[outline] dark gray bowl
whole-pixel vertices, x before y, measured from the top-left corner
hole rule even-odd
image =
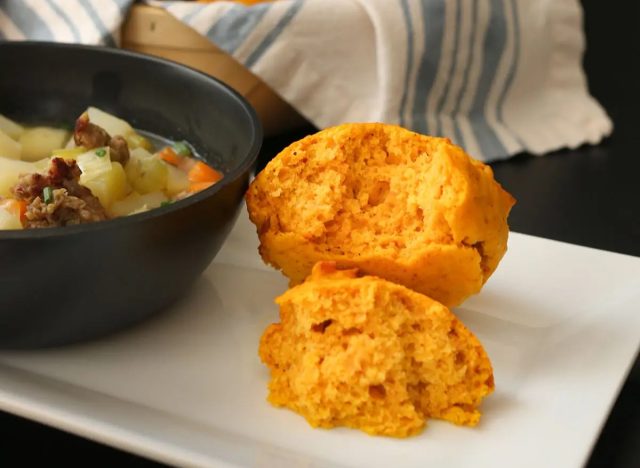
[[[219,81],[179,64],[125,51],[72,45],[26,42],[22,43],[0,43],[0,112],[19,121],[38,123],[71,123],[89,105],[94,105],[130,121],[134,127],[170,138],[188,140],[210,164],[224,172],[224,179],[209,189],[174,204],[131,217],[73,227],[0,232],[0,348],[29,348],[53,346],[86,340],[125,328],[162,310],[184,294],[210,263],[224,242],[238,215],[251,171],[262,142],[262,131],[254,111],[244,99]]]

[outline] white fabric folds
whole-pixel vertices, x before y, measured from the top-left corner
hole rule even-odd
[[[280,0],[248,6],[226,1],[210,3],[147,0],[149,4],[161,7],[211,40],[259,76],[310,121],[322,128],[345,122],[380,121],[399,124],[424,134],[448,136],[475,157],[487,161],[500,160],[523,151],[541,155],[560,148],[596,143],[612,132],[611,120],[589,93],[581,63],[585,45],[579,0]],[[18,40],[27,38],[70,42],[118,44],[117,30],[133,1],[129,0],[0,0],[0,39]]]

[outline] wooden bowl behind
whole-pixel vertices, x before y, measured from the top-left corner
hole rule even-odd
[[[202,71],[221,80],[246,98],[255,109],[261,121],[266,135],[275,135],[300,127],[306,123],[303,117],[268,86],[236,60],[208,40],[161,8],[142,5],[134,5],[122,28],[122,47],[128,49],[172,60]]]

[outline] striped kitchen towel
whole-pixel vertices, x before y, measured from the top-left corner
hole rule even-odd
[[[610,119],[589,93],[581,63],[585,42],[582,27],[582,11],[578,0],[533,1],[529,0],[282,0],[247,6],[225,0],[211,3],[146,0],[150,4],[161,7],[202,34],[254,72],[319,128],[350,121],[380,121],[397,123],[422,133],[448,136],[474,156],[485,161],[503,159],[523,151],[540,154],[561,148],[597,143],[613,129]],[[0,35],[7,39],[31,38],[71,42],[118,44],[118,29],[132,0],[0,0]]]
[[[0,0],[0,40],[31,40],[115,46],[119,43],[119,33],[120,27],[128,11],[134,0]]]

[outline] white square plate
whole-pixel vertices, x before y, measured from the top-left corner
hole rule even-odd
[[[471,430],[432,420],[420,436],[404,440],[368,436],[355,429],[312,430],[303,418],[287,410],[272,408],[266,401],[268,373],[257,357],[258,340],[266,325],[278,319],[273,299],[287,288],[282,276],[264,266],[257,255],[255,232],[243,212],[223,250],[188,296],[166,313],[126,332],[91,343],[48,351],[0,353],[0,408],[118,447],[173,464],[204,466],[348,466],[387,467],[461,466],[576,467],[583,465],[634,359],[640,340],[640,259],[512,233],[507,256],[481,293],[455,311],[483,342],[494,364],[496,392],[484,401],[481,425]]]

